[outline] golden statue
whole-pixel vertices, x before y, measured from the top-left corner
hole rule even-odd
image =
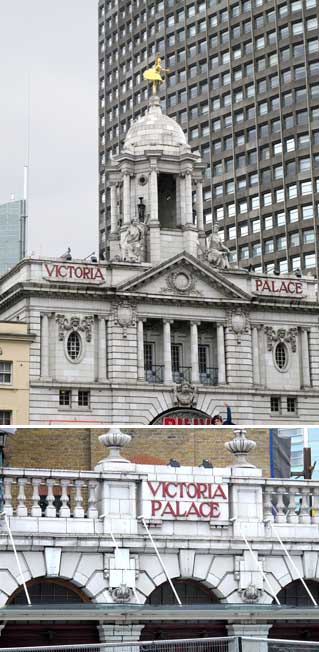
[[[153,81],[153,95],[155,96],[157,95],[160,84],[164,82],[164,80],[162,77],[161,72],[169,72],[169,69],[162,68],[161,61],[161,55],[157,54],[154,67],[147,70],[143,73],[144,79],[148,81]]]

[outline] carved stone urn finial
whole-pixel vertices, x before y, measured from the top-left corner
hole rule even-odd
[[[103,460],[103,465],[112,463],[131,464],[130,461],[122,457],[121,453],[121,449],[131,441],[131,436],[122,432],[119,428],[111,428],[108,432],[100,436],[99,435],[99,440],[105,447],[109,448],[109,453],[108,457]]]
[[[225,448],[235,456],[235,466],[240,467],[244,467],[255,468],[255,465],[249,463],[246,458],[247,454],[256,447],[256,443],[252,440],[246,438],[246,430],[236,429],[234,431],[234,438],[229,442],[225,443]]]

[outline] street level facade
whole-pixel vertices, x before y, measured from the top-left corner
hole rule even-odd
[[[99,102],[100,202],[100,251],[108,260],[110,255],[111,199],[107,167],[112,157],[120,153],[131,122],[146,111],[148,92],[142,73],[159,51],[168,69],[165,85],[161,86],[160,97],[168,115],[175,118],[184,130],[193,152],[198,152],[207,165],[203,188],[205,230],[209,231],[217,220],[227,245],[242,267],[252,266],[255,271],[270,272],[275,262],[282,274],[299,268],[315,273],[317,268],[317,242],[319,187],[318,17],[319,9],[317,0],[189,0],[180,4],[172,0],[144,2],[99,0],[99,58],[100,80]]]
[[[230,465],[213,469],[194,466],[177,467],[135,464],[127,460],[123,448],[130,440],[129,435],[115,428],[100,436],[100,442],[110,450],[88,471],[45,468],[3,467],[4,517],[0,524],[0,555],[1,573],[0,616],[5,622],[1,630],[0,646],[39,645],[47,640],[49,628],[51,642],[118,642],[204,636],[239,635],[302,639],[318,640],[318,616],[315,609],[311,615],[313,622],[305,623],[311,601],[302,584],[304,579],[314,600],[318,600],[319,586],[318,563],[318,481],[276,480],[262,477],[261,470],[251,464],[247,457],[255,445],[248,432],[235,429],[225,446],[232,456]],[[19,571],[10,542],[9,529],[13,535],[21,566]],[[32,606],[22,609],[26,602],[22,581],[26,582]],[[253,650],[264,652],[265,644],[256,642]],[[186,615],[192,607],[191,618]],[[280,622],[282,612],[285,622]]]
[[[309,276],[267,275],[249,272],[232,263],[229,249],[224,245],[216,225],[208,241],[205,236],[203,216],[203,174],[206,166],[192,151],[180,126],[161,111],[159,97],[152,96],[147,114],[136,122],[128,132],[123,150],[109,167],[112,202],[110,243],[111,261],[103,264],[77,260],[25,259],[0,279],[0,314],[2,319],[26,322],[35,337],[30,349],[30,423],[83,422],[182,425],[210,425],[213,415],[226,412],[225,402],[232,407],[234,423],[258,423],[295,421],[314,422],[318,416],[319,372],[318,284]],[[197,225],[193,223],[193,195],[196,191]]]

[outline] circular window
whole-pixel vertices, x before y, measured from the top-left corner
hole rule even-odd
[[[80,356],[81,350],[81,339],[78,333],[76,332],[72,332],[69,336],[67,342],[67,353],[69,357],[72,361],[76,361]]]
[[[147,180],[146,176],[142,175],[141,177],[140,175],[139,181],[139,185],[143,186],[146,185],[147,181]]]
[[[286,347],[284,343],[281,342],[277,344],[275,351],[275,359],[277,367],[281,370],[285,369],[287,365],[288,360],[288,356]]]

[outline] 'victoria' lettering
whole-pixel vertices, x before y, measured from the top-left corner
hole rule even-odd
[[[44,265],[44,269],[48,276],[52,279],[65,280],[65,279],[70,280],[71,279],[104,282],[105,278],[101,268],[98,267],[77,265],[55,264],[50,265],[46,263]]]

